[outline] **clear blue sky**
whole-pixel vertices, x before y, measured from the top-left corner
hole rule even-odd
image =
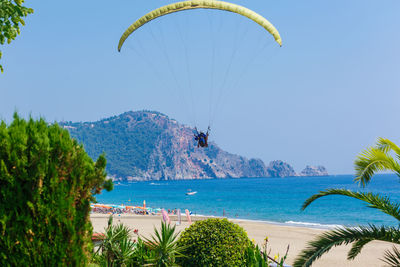
[[[400,0],[372,1],[365,0],[299,1],[231,0],[258,12],[271,21],[280,31],[284,45],[280,49],[261,27],[246,19],[234,14],[212,11],[196,11],[167,16],[147,25],[128,40],[119,54],[116,48],[120,35],[136,19],[152,9],[172,1],[144,0],[95,1],[89,0],[81,1],[27,0],[26,5],[34,8],[35,13],[28,18],[20,36],[12,44],[1,47],[5,72],[0,77],[0,117],[9,122],[15,109],[25,117],[31,114],[35,117],[44,116],[47,120],[92,121],[131,110],[147,109],[160,111],[185,124],[194,124],[191,105],[195,103],[197,124],[204,128],[210,116],[209,103],[217,102],[215,94],[221,89],[224,96],[220,104],[211,106],[220,108],[214,121],[211,139],[229,152],[260,158],[266,162],[276,159],[287,161],[299,171],[308,164],[323,164],[331,174],[353,173],[353,161],[360,151],[375,142],[377,137],[382,136],[400,143],[399,103],[400,95]],[[192,103],[188,88],[197,92],[207,92]],[[237,51],[230,65],[232,51]],[[217,51],[212,61],[212,51]],[[209,91],[215,92],[210,98]]]

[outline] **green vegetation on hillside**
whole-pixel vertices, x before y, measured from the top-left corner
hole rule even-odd
[[[118,177],[125,177],[135,175],[135,170],[140,170],[145,171],[149,164],[150,156],[154,149],[157,140],[163,129],[159,125],[148,119],[149,112],[136,112],[133,123],[131,117],[127,113],[94,123],[68,123],[69,130],[72,137],[83,143],[85,149],[91,158],[95,158],[104,152],[108,160],[107,171],[112,174]],[[153,112],[152,114],[160,115]]]

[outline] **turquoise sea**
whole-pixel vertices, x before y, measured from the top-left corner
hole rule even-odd
[[[328,196],[316,201],[304,211],[300,210],[301,205],[307,198],[321,190],[329,188],[342,188],[362,191],[353,181],[354,176],[349,175],[314,177],[264,178],[221,179],[201,180],[161,181],[135,182],[117,182],[112,192],[104,192],[96,197],[99,203],[113,204],[142,205],[144,199],[148,207],[171,209],[179,208],[183,210],[188,209],[195,214],[201,215],[222,216],[224,209],[227,217],[244,219],[257,220],[303,226],[320,227],[330,227],[334,225],[345,225],[349,226],[364,225],[371,223],[379,225],[383,224],[397,226],[397,221],[391,217],[376,210],[367,207],[361,201],[341,196]],[[373,176],[372,182],[363,190],[389,196],[392,201],[400,201],[400,187],[399,178],[395,175],[386,174]],[[198,193],[189,197],[185,194],[189,189]]]

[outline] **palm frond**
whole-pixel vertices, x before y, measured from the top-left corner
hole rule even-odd
[[[131,261],[134,255],[134,253],[135,243],[133,242],[129,239],[122,239],[118,244],[118,249],[114,249],[115,257],[115,262],[117,266],[128,266]]]
[[[400,175],[400,165],[391,155],[386,152],[387,148],[383,144],[381,149],[372,147],[365,150],[356,158],[355,163],[356,176],[355,181],[359,183],[364,188],[370,181],[372,177],[376,172],[383,171],[392,171],[399,175]]]
[[[108,222],[105,232],[104,237],[99,245],[94,258],[101,265],[109,266],[116,265],[120,266],[123,265],[129,265],[134,254],[134,250],[135,244],[131,240],[131,234],[132,230],[128,227],[123,224],[113,225],[113,219],[110,215]]]
[[[361,226],[354,228],[343,227],[345,228],[339,228],[326,232],[319,236],[314,240],[308,243],[308,246],[299,255],[296,259],[293,266],[296,267],[302,267],[311,266],[312,263],[326,253],[333,247],[341,245],[345,245],[356,242],[355,246],[351,249],[348,255],[348,259],[354,259],[361,250],[364,245],[373,240],[379,240],[400,244],[400,234],[397,228],[381,226],[380,228],[373,225],[367,226],[369,227]]]
[[[321,191],[317,194],[313,195],[304,202],[301,208],[303,210],[307,208],[313,201],[322,197],[330,195],[339,195],[346,196],[358,199],[368,203],[367,207],[378,209],[383,212],[394,217],[395,218],[400,221],[400,204],[391,202],[389,198],[381,196],[378,194],[359,192],[354,192],[350,190],[344,189],[327,189],[326,191]]]
[[[353,243],[352,247],[348,253],[348,259],[351,260],[355,258],[361,251],[364,246],[368,243],[374,240],[370,238],[364,238],[364,239],[356,241]]]
[[[379,137],[377,144],[377,149],[381,150],[386,153],[392,151],[399,156],[400,156],[400,148],[394,143],[388,139]]]
[[[159,266],[171,266],[175,265],[175,259],[179,257],[183,257],[182,251],[184,250],[184,247],[179,247],[177,243],[179,232],[175,232],[175,226],[171,226],[167,223],[163,222],[161,226],[161,230],[154,228],[154,234],[149,238],[144,238],[145,243],[148,248],[155,253],[155,257],[148,261]]]
[[[392,251],[388,250],[386,250],[384,254],[384,258],[382,259],[381,260],[390,266],[396,266],[396,267],[400,266],[400,252],[394,245],[392,248]]]
[[[135,244],[134,253],[132,256],[133,262],[135,262],[135,265],[133,266],[149,266],[149,264],[146,264],[154,258],[154,254],[151,250],[150,252],[148,248],[146,245],[140,237],[138,237],[137,241]]]

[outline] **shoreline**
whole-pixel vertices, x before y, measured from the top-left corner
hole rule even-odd
[[[344,227],[344,225],[336,224],[326,224],[307,222],[296,222],[296,221],[278,222],[265,220],[251,219],[236,217],[235,218],[219,216],[197,214],[196,216],[207,218],[225,218],[231,221],[242,221],[258,223],[262,223],[280,226],[287,226],[305,228],[323,230],[330,230],[336,228],[340,228]]]
[[[226,217],[230,219],[237,219],[266,222],[281,225],[286,225],[324,229],[331,229],[335,227],[352,227],[365,226],[369,224],[393,226],[397,225],[391,218],[379,215],[376,210],[369,209],[362,203],[350,200],[344,197],[329,197],[302,213],[300,206],[307,198],[316,193],[327,188],[343,187],[349,189],[354,187],[353,176],[339,175],[335,179],[316,177],[294,177],[286,179],[273,178],[269,179],[261,178],[236,178],[201,180],[141,181],[133,184],[124,182],[113,191],[105,193],[96,197],[100,203],[112,203],[122,205],[133,205],[142,206],[142,201],[146,199],[148,207],[171,209],[180,208],[182,212],[187,208],[194,214],[212,217]],[[382,173],[373,185],[373,193],[384,194],[390,188],[400,189],[397,176]],[[185,195],[189,189],[199,192],[193,196]],[[274,192],[269,192],[270,188]],[[280,210],[279,205],[283,205]],[[336,207],[341,207],[338,211]]]
[[[296,227],[309,229],[324,230],[330,230],[336,227],[344,227],[341,225],[326,225],[317,223],[297,222],[290,221],[286,222],[278,222],[263,220],[237,218],[209,215],[198,214],[194,215],[192,213],[191,218],[192,222],[213,218],[226,219],[233,222],[243,222],[265,224],[270,225],[281,226]],[[116,213],[112,214],[112,213],[108,214],[104,213],[96,213],[92,212],[89,216],[95,218],[99,217],[100,218],[107,217],[112,215],[116,218],[135,217],[154,217],[152,218],[158,217],[162,218],[162,215],[158,213],[156,214],[145,214],[147,215],[140,214],[124,213],[120,214]],[[173,214],[168,214],[172,222],[177,222],[177,215]],[[181,221],[183,222],[187,222],[186,214],[182,214]]]
[[[264,243],[265,237],[268,236],[268,251],[271,247],[271,255],[279,254],[282,255],[286,250],[288,245],[290,246],[286,264],[292,265],[294,260],[301,250],[305,248],[308,242],[312,240],[318,235],[328,230],[299,226],[292,226],[285,224],[279,224],[249,220],[226,218],[230,221],[243,227],[248,234],[249,239],[260,245]],[[378,241],[374,241],[366,245],[358,257],[352,261],[347,261],[347,254],[351,246],[339,246],[331,249],[329,253],[323,255],[313,266],[329,267],[340,266],[384,266],[383,262],[379,260],[386,249],[391,249],[392,244]],[[154,232],[154,228],[159,228],[162,220],[162,215],[113,214],[115,224],[122,223],[128,226],[132,229],[138,229],[139,236],[150,237]],[[90,217],[93,227],[93,232],[104,232],[110,214],[92,213]],[[186,216],[182,216],[182,223],[175,227],[177,231],[181,232],[191,225],[186,221]],[[216,216],[207,216],[197,215],[191,217],[193,222],[210,218],[216,218]],[[175,225],[177,217],[176,215],[170,215],[171,224]]]
[[[341,228],[345,225],[337,224],[326,224],[314,222],[304,222],[298,221],[300,222],[290,220],[285,222],[280,222],[258,219],[252,219],[237,217],[231,218],[233,217],[223,216],[211,215],[199,214],[195,213],[191,214],[191,218],[197,217],[204,218],[225,218],[232,221],[238,220],[239,221],[245,221],[258,223],[262,223],[281,226],[288,226],[305,228],[325,230],[330,230],[336,228]],[[127,212],[129,213],[116,213],[113,215],[139,215],[133,213]],[[182,209],[182,221],[186,221],[186,216]],[[160,212],[154,215],[150,214],[146,215],[140,215],[143,216],[154,216],[156,215],[161,216]],[[176,214],[172,213],[168,213],[169,217],[177,216]],[[90,214],[106,214],[104,213],[99,213],[93,212]],[[103,205],[111,205],[109,204],[105,204],[97,203]],[[154,208],[151,209],[155,210]]]

